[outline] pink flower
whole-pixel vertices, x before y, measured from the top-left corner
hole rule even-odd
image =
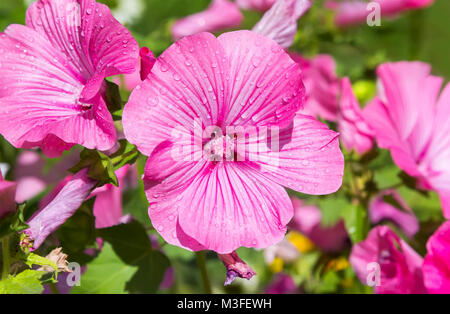
[[[224,34],[217,38],[207,32],[183,38],[167,49],[158,59],[147,79],[133,91],[123,113],[124,136],[144,154],[149,156],[144,177],[146,192],[150,205],[149,214],[154,226],[168,243],[195,250],[209,249],[222,254],[230,253],[241,246],[263,248],[283,240],[287,225],[293,215],[292,204],[283,186],[308,194],[326,194],[335,192],[341,186],[344,163],[336,133],[311,117],[295,114],[302,105],[304,92],[300,68],[279,45],[267,38],[250,31],[239,31]],[[280,131],[277,142],[276,131]]]
[[[236,27],[240,25],[243,19],[243,16],[236,4],[227,0],[212,0],[211,4],[206,10],[186,17],[177,21],[172,27],[172,34],[175,40],[180,39],[180,38],[202,32],[213,32]]]
[[[63,158],[60,162],[55,163],[50,170],[46,171],[45,167],[46,163],[45,158],[35,151],[22,151],[19,155],[16,161],[16,166],[14,170],[14,179],[17,183],[16,200],[17,203],[22,203],[33,198],[46,189],[50,185],[56,184],[66,176],[68,175],[67,169],[78,162],[79,156],[79,152],[75,151],[68,156]]]
[[[91,193],[91,197],[96,197],[93,210],[95,218],[95,224],[96,228],[105,228],[113,226],[126,221],[129,217],[123,216],[122,199],[122,194],[124,190],[126,177],[130,170],[130,166],[126,165],[115,172],[119,182],[119,187],[109,184],[96,189]]]
[[[294,217],[290,225],[291,229],[299,231],[307,237],[319,248],[323,251],[330,252],[338,251],[345,247],[348,239],[348,235],[345,228],[344,222],[340,220],[337,224],[328,227],[324,227],[321,225],[322,215],[321,211],[316,206],[306,205],[298,198],[292,198],[295,212],[294,213]]]
[[[1,172],[0,173],[0,219],[7,214],[15,211],[16,207],[15,199],[16,187],[16,183],[7,181],[3,179]]]
[[[374,10],[369,7],[368,10],[368,2],[360,0],[353,1],[345,0],[340,2],[334,1],[328,1],[326,5],[329,8],[337,12],[335,19],[337,25],[342,26],[365,23],[369,14]],[[418,9],[426,7],[432,4],[435,0],[375,0],[371,2],[379,3],[381,12],[381,17],[390,16],[394,16],[402,12],[413,9]]]
[[[366,240],[354,245],[350,257],[350,262],[357,274],[360,280],[366,285],[372,279],[372,271],[374,277],[380,276],[379,281],[379,286],[374,287],[376,293],[382,294],[387,293],[414,294],[412,293],[427,293],[423,284],[423,278],[421,268],[424,259],[419,255],[404,241],[400,238],[387,226],[378,226],[371,230]],[[377,263],[379,266],[379,274],[374,266],[370,263]],[[375,278],[374,283],[378,282]]]
[[[445,217],[450,218],[450,169],[448,161],[450,157],[450,125],[449,121],[450,107],[450,83],[438,97],[443,82],[442,78],[430,75],[430,66],[420,62],[398,62],[381,65],[377,71],[380,79],[379,90],[379,96],[364,109],[363,114],[367,122],[374,131],[379,146],[390,150],[396,164],[411,176],[418,178],[420,187],[435,190],[439,193]]]
[[[237,5],[242,8],[248,10],[266,11],[266,10],[270,9],[277,0],[236,0]]]
[[[37,249],[49,235],[63,224],[67,219],[73,215],[86,199],[96,184],[96,182],[88,178],[86,168],[72,177],[68,178],[62,187],[57,188],[56,196],[42,209],[35,213],[31,219],[26,223],[29,225],[29,229],[25,230],[26,238],[22,243],[26,245],[31,244],[30,249]]]
[[[363,154],[372,149],[374,136],[373,132],[364,119],[360,106],[353,92],[351,83],[348,78],[342,78],[341,96],[339,105],[338,124],[341,142],[348,151],[354,149],[358,154]]]
[[[446,221],[430,238],[427,244],[427,254],[423,266],[423,272],[425,285],[429,292],[432,293],[446,294],[450,293],[450,222]]]
[[[249,280],[257,273],[243,261],[239,257],[235,251],[230,254],[218,254],[219,259],[222,261],[227,270],[227,276],[224,286],[229,285],[237,278],[243,278]]]
[[[260,21],[254,26],[253,31],[272,39],[284,48],[290,47],[294,41],[295,36],[297,32],[297,20],[307,12],[311,6],[310,0],[278,0],[264,15]]]
[[[408,205],[395,190],[387,190],[382,192],[370,202],[369,209],[369,214],[371,222],[375,224],[379,223],[384,220],[390,220],[400,227],[407,236],[412,237],[419,231],[419,224],[418,220]],[[391,197],[394,202],[397,203],[397,207],[385,200],[385,197]]]
[[[304,75],[304,82],[306,90],[306,102],[305,107],[302,113],[318,117],[330,121],[337,121],[339,105],[338,97],[340,92],[341,84],[339,79],[336,74],[336,65],[333,57],[326,55],[318,55],[312,59],[307,59],[296,53],[290,53],[293,60],[299,63]]]
[[[113,122],[104,99],[104,77],[133,72],[137,63],[138,46],[131,33],[113,18],[107,6],[97,3],[93,0],[40,0],[31,5],[27,12],[26,25],[10,25],[0,36],[0,61],[2,74],[0,80],[0,133],[17,148],[41,147],[46,154],[51,157],[57,156],[64,150],[70,149],[75,143],[92,149],[107,150],[113,146],[116,140],[116,133]]]
[[[295,283],[291,276],[281,273],[276,275],[274,279],[266,289],[265,293],[270,294],[288,294],[297,293],[298,291],[297,285]]]

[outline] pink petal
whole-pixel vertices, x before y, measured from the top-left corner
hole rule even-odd
[[[105,228],[120,224],[123,218],[122,199],[122,194],[124,190],[125,178],[129,169],[129,166],[125,166],[115,172],[119,182],[119,187],[109,184],[95,190],[91,193],[91,197],[95,196],[96,197],[93,210],[95,218],[95,224],[96,228]]]
[[[444,192],[439,192],[439,194],[442,206],[444,216],[446,219],[450,219],[450,191],[442,191]]]
[[[255,125],[262,126],[277,125],[281,127],[290,125],[296,111],[302,107],[305,93],[300,68],[279,45],[265,37],[250,31],[239,31],[222,34],[218,39],[225,50],[231,70],[226,80],[229,85],[229,94],[227,98],[227,106],[225,125]]]
[[[27,223],[30,228],[24,231],[33,242],[33,249],[37,249],[51,233],[61,226],[67,219],[73,215],[86,199],[95,185],[97,183],[87,177],[87,170],[82,170],[82,171],[73,176],[65,185],[51,202],[44,208],[38,211]]]
[[[255,169],[271,180],[298,192],[315,195],[331,194],[337,191],[341,187],[344,165],[344,159],[339,147],[338,134],[331,130],[324,124],[309,116],[297,114],[291,127],[280,130],[279,139],[280,144],[278,149],[258,149],[257,144],[271,143],[266,136],[251,139],[249,158],[255,162]]]
[[[446,294],[450,293],[450,222],[445,222],[430,238],[427,243],[427,254],[423,266],[424,281],[426,287],[430,293],[435,293]]]
[[[341,141],[344,147],[348,150],[355,149],[359,154],[363,154],[373,148],[373,132],[364,119],[360,106],[353,92],[349,78],[344,78],[342,81],[342,85],[340,105],[340,114],[338,118],[338,123]]]
[[[253,31],[272,39],[284,48],[290,47],[294,41],[295,36],[297,32],[297,20],[307,12],[311,5],[310,0],[278,0],[264,15],[258,23],[254,26]]]
[[[189,187],[196,175],[205,169],[206,162],[186,162],[179,158],[173,159],[172,154],[174,146],[171,142],[166,141],[158,145],[148,160],[143,180],[148,201],[149,201],[149,215],[153,225],[160,234],[168,243],[195,251],[203,250],[206,248],[184,232],[178,222],[178,216],[181,206],[187,206],[182,201],[181,194]]]
[[[212,0],[211,4],[206,10],[189,16],[177,21],[172,27],[172,34],[175,40],[177,40],[183,37],[203,32],[214,32],[230,28],[238,27],[241,23],[243,19],[243,16],[236,4],[227,0]]]
[[[277,0],[236,0],[237,5],[242,8],[248,10],[266,11],[266,10],[270,9]]]
[[[140,73],[141,79],[141,80],[145,80],[145,79],[151,71],[153,67],[156,62],[156,58],[154,56],[153,52],[149,50],[150,49],[146,47],[142,47],[140,51],[141,69]]]
[[[306,101],[304,109],[301,113],[321,118],[330,121],[337,121],[338,107],[338,97],[340,92],[341,84],[336,72],[336,65],[332,56],[328,55],[318,55],[309,60],[296,53],[290,53],[291,58],[298,63],[299,63],[303,73],[306,92]]]
[[[47,37],[51,44],[59,48],[67,54],[70,63],[81,73],[87,84],[83,91],[82,96],[86,101],[92,99],[98,92],[104,78],[110,76],[125,73],[132,73],[136,68],[138,56],[138,45],[128,30],[113,18],[108,7],[93,0],[55,0],[51,1],[45,0],[40,0],[31,5],[27,12],[26,25],[35,29],[41,34]]]
[[[372,200],[369,206],[369,212],[370,218],[372,223],[377,224],[384,220],[388,220],[392,221],[400,227],[404,231],[407,236],[412,237],[418,232],[419,228],[419,224],[418,220],[410,208],[396,191],[392,190],[388,190],[379,194],[376,198]],[[388,203],[383,200],[383,196],[392,195],[394,198],[403,209],[399,209]]]
[[[248,247],[263,248],[281,241],[286,233],[286,225],[291,219],[293,215],[292,204],[286,192],[282,187],[275,184],[258,174],[244,163],[219,163],[215,165],[209,165],[203,172],[198,174],[190,185],[181,195],[179,214],[179,224],[186,233],[201,243],[207,248],[221,254],[229,253],[242,246]]]

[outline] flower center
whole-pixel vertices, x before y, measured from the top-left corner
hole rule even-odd
[[[210,140],[204,144],[203,149],[204,154],[203,155],[206,160],[211,161],[221,161],[226,160],[230,161],[234,160],[234,150],[235,144],[234,139],[227,135],[217,135],[213,133]]]

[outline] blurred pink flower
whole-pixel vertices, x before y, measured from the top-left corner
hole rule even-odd
[[[138,147],[141,152],[149,157],[143,178],[149,203],[149,214],[154,226],[168,243],[195,250],[209,249],[222,254],[230,253],[240,246],[263,248],[278,242],[284,237],[286,226],[293,214],[292,204],[283,185],[307,194],[326,194],[335,192],[341,186],[344,160],[340,151],[336,133],[311,117],[295,114],[302,105],[304,92],[300,68],[281,47],[270,39],[250,31],[239,31],[223,34],[218,38],[207,32],[183,38],[167,49],[158,59],[148,78],[133,91],[123,113],[123,123],[126,138]],[[266,136],[258,132],[245,139],[250,151],[244,156],[238,156],[239,161],[223,149],[223,143],[234,149],[235,141],[226,133],[229,126],[239,126],[243,128],[280,128],[280,147],[271,149]],[[195,137],[198,127],[205,136]],[[209,149],[214,153],[207,156],[201,153]],[[208,127],[213,127],[216,133],[207,133]],[[256,146],[267,148],[253,153]],[[191,148],[195,153],[192,159]]]
[[[293,60],[300,64],[303,73],[306,92],[306,103],[302,113],[334,122],[337,121],[339,102],[338,98],[339,96],[341,85],[340,81],[336,74],[336,65],[332,56],[328,55],[318,55],[311,59],[307,59],[299,54],[297,53],[289,53]]]
[[[367,17],[372,11],[372,9],[367,9],[369,2],[360,0],[353,1],[345,0],[343,1],[327,1],[326,6],[336,12],[335,23],[340,26],[343,26],[366,23]],[[370,2],[378,3],[380,6],[381,12],[381,17],[394,16],[407,10],[424,8],[432,4],[435,0],[374,0]]]
[[[395,190],[387,190],[382,192],[371,201],[369,207],[369,214],[371,222],[375,224],[382,222],[384,220],[390,220],[400,227],[405,234],[409,237],[413,237],[419,230],[419,224],[418,220],[408,205]],[[383,199],[386,197],[391,197],[397,204],[401,208],[398,208]]]
[[[289,294],[296,293],[298,292],[298,288],[291,276],[287,275],[288,274],[278,273],[280,274],[276,274],[272,282],[266,288],[266,289],[265,293],[270,294]]]
[[[7,214],[15,211],[16,207],[15,199],[16,187],[16,183],[4,180],[3,176],[2,175],[0,171],[0,219]]]
[[[315,206],[309,205],[305,205],[300,199],[293,197],[292,200],[294,207],[294,217],[290,225],[290,228],[303,234],[307,237],[319,248],[323,251],[330,252],[339,251],[345,247],[348,239],[348,235],[343,220],[332,226],[327,227],[321,226],[322,215],[321,211]]]
[[[105,90],[104,77],[133,72],[137,63],[138,45],[129,31],[113,18],[107,6],[97,3],[93,0],[40,0],[31,4],[27,12],[26,26],[14,24],[9,26],[0,36],[0,63],[3,67],[0,82],[0,133],[17,148],[39,147],[50,157],[59,156],[62,151],[69,149],[76,143],[92,149],[106,150],[112,147],[116,140],[116,133],[111,115],[108,111],[103,95]]]
[[[224,286],[229,285],[237,278],[243,278],[249,280],[257,273],[242,260],[239,257],[236,252],[233,252],[229,254],[218,254],[219,259],[220,259],[226,268],[227,271],[226,276],[226,280]]]
[[[236,0],[237,5],[242,8],[248,10],[266,11],[266,10],[270,9],[277,0]]]
[[[24,231],[27,237],[22,245],[27,246],[31,244],[31,250],[37,249],[51,233],[61,226],[67,219],[73,215],[86,199],[96,184],[96,182],[88,178],[87,171],[86,168],[73,176],[68,178],[63,186],[57,188],[59,190],[54,198],[46,204],[44,208],[35,213],[27,223],[30,227]]]
[[[254,27],[252,30],[260,34],[272,39],[284,48],[290,47],[294,41],[295,36],[297,32],[297,20],[307,12],[311,6],[311,0],[278,0],[264,15],[258,23]]]
[[[188,16],[177,21],[172,27],[171,31],[174,39],[177,40],[183,37],[203,32],[214,32],[236,27],[240,25],[243,19],[243,16],[236,4],[228,0],[212,0],[210,6],[204,11]]]
[[[53,165],[52,165],[51,169],[45,169],[46,163],[45,159],[42,155],[35,151],[24,151],[20,153],[16,161],[16,166],[14,170],[14,178],[17,183],[16,202],[22,203],[33,198],[50,186],[56,184],[63,179],[69,174],[67,170],[79,161],[79,151],[75,150],[72,154],[72,152]]]
[[[363,117],[361,108],[353,92],[351,83],[348,78],[343,78],[342,81],[341,92],[341,96],[339,104],[338,127],[340,134],[340,139],[344,147],[349,151],[353,149],[359,154],[364,154],[373,148],[374,133],[368,125]]]
[[[379,267],[380,285],[374,287],[375,293],[384,294],[388,294],[392,293],[399,294],[427,293],[424,285],[421,267],[424,259],[419,255],[404,241],[399,237],[388,226],[377,226],[370,231],[367,239],[353,246],[350,258],[350,262],[355,271],[362,283],[367,284],[371,274],[374,270],[367,266],[371,263],[378,263]],[[378,276],[375,270],[374,276]]]
[[[124,166],[115,172],[118,179],[119,184],[118,188],[110,183],[102,187],[96,189],[91,193],[91,197],[96,197],[93,210],[95,218],[95,228],[107,228],[127,221],[129,217],[123,216],[122,195],[126,187],[125,183],[126,181],[126,176],[129,174],[130,168],[129,164]]]
[[[427,244],[427,254],[423,266],[423,272],[425,285],[430,293],[449,294],[450,292],[450,222],[446,221],[430,238]]]
[[[379,146],[390,150],[395,163],[403,170],[411,176],[418,178],[420,187],[435,190],[439,193],[445,217],[450,218],[450,169],[448,161],[450,157],[450,83],[438,97],[444,79],[430,75],[431,69],[429,65],[419,62],[397,62],[382,65],[376,70],[380,79],[379,94],[362,112],[367,122],[374,131]]]

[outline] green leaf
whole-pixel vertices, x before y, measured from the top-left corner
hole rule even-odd
[[[165,272],[170,264],[168,259],[161,252],[153,250],[149,237],[146,231],[140,223],[136,221],[98,230],[98,235],[108,242],[112,244],[114,250],[121,260],[128,265],[137,266],[138,270],[130,280],[126,283],[126,289],[132,293],[155,293],[163,279]]]
[[[0,239],[12,233],[16,233],[24,230],[28,228],[24,216],[25,204],[20,204],[22,205],[18,205],[15,213],[11,213],[0,220]]]
[[[113,165],[114,170],[117,170],[121,168],[125,165],[128,164],[132,164],[135,162],[139,155],[139,153],[136,147],[127,141],[125,140],[120,140],[119,142],[120,146],[117,152],[110,156],[111,161]]]
[[[45,272],[33,270],[26,270],[15,276],[10,276],[6,279],[0,282],[0,294],[40,294],[44,289],[40,280],[40,279],[45,273]]]
[[[348,233],[353,243],[357,243],[365,239],[368,231],[369,225],[368,218],[366,210],[362,206],[358,205],[350,205],[345,208],[342,214],[345,224]]]
[[[80,294],[88,293],[95,294],[105,294],[109,293],[116,294],[126,293],[125,289],[125,285],[136,272],[137,267],[125,263],[118,257],[109,243],[105,243],[99,256],[90,263],[85,273],[81,277],[80,286],[75,286],[71,291],[71,293]]]
[[[114,172],[113,166],[108,157],[104,154],[96,150],[84,149],[80,154],[80,159],[79,163],[70,169],[71,172],[76,173],[85,168],[88,168],[88,177],[98,182],[98,186],[102,186],[106,184],[113,184],[118,187],[118,180]]]
[[[107,80],[105,80],[107,86],[106,91],[106,100],[108,108],[111,112],[113,112],[118,111],[122,109],[122,101],[118,85],[114,83]]]

